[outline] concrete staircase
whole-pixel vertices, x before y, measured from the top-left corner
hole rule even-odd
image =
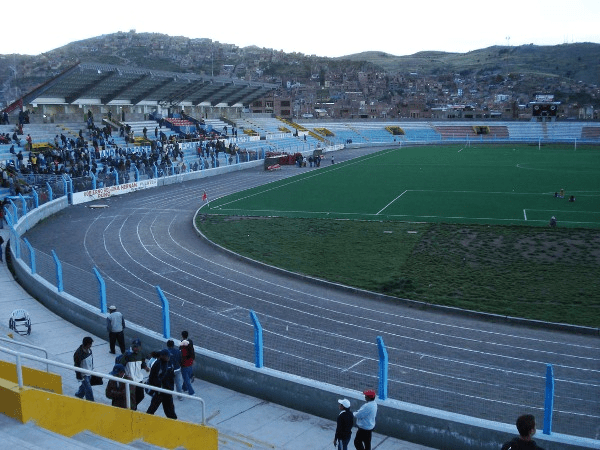
[[[32,422],[23,424],[16,420],[2,414],[0,414],[0,440],[3,448],[15,448],[31,450],[93,450],[102,449],[111,450],[128,449],[157,450],[162,448],[140,441],[135,441],[129,444],[123,444],[97,435],[86,431],[69,438],[37,426]]]

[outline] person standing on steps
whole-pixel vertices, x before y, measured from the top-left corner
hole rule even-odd
[[[89,335],[83,338],[82,343],[75,352],[73,356],[75,366],[84,369],[92,371],[94,370],[93,357],[91,348],[92,346],[93,340]],[[85,396],[85,400],[94,401],[94,397],[90,379],[91,379],[91,375],[79,372],[76,372],[77,379],[81,381],[80,387],[74,395],[82,400]]]
[[[347,399],[340,399],[338,402],[340,411],[337,418],[337,425],[334,438],[334,444],[337,450],[348,450],[348,444],[351,438],[354,417],[350,409],[350,401]]]
[[[377,412],[377,404],[375,401],[376,393],[372,390],[367,390],[363,392],[365,398],[365,402],[358,411],[353,414],[356,419],[356,425],[358,429],[355,436],[354,443],[356,450],[371,450],[371,446],[372,432],[375,426],[375,420]]]
[[[109,334],[109,339],[110,353],[115,355],[115,344],[118,342],[121,354],[124,354],[126,349],[125,347],[124,336],[125,323],[123,315],[118,311],[116,306],[112,305],[109,308],[109,314],[107,317],[107,330]]]

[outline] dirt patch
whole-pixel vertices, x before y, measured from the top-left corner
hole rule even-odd
[[[472,226],[440,224],[433,225],[415,248],[415,252],[424,252],[436,254],[445,254],[473,264],[502,264],[510,260],[529,261],[535,263],[557,263],[570,264],[574,263],[591,264],[600,264],[600,230],[541,230],[524,227],[492,227],[476,225]]]

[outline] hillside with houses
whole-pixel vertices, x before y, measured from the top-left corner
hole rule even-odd
[[[541,94],[557,103],[557,119],[596,120],[600,106],[600,44],[577,43],[554,46],[496,46],[465,53],[423,52],[408,56],[397,56],[375,51],[338,58],[327,58],[255,47],[241,47],[205,39],[192,39],[153,33],[137,33],[132,30],[86,39],[36,56],[16,55],[0,55],[0,106],[6,106],[41,84],[79,62],[90,62],[165,71],[200,74],[237,79],[275,83],[280,86],[275,92],[246,106],[249,112],[269,113],[288,118],[377,119],[417,119],[440,120],[481,119],[526,120],[531,118],[531,103]]]

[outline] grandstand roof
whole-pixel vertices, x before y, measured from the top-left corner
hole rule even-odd
[[[33,90],[22,98],[22,104],[83,104],[120,105],[159,104],[165,106],[183,105],[232,106],[245,106],[277,88],[276,84],[252,82],[231,78],[161,71],[134,67],[87,63],[78,63]]]

